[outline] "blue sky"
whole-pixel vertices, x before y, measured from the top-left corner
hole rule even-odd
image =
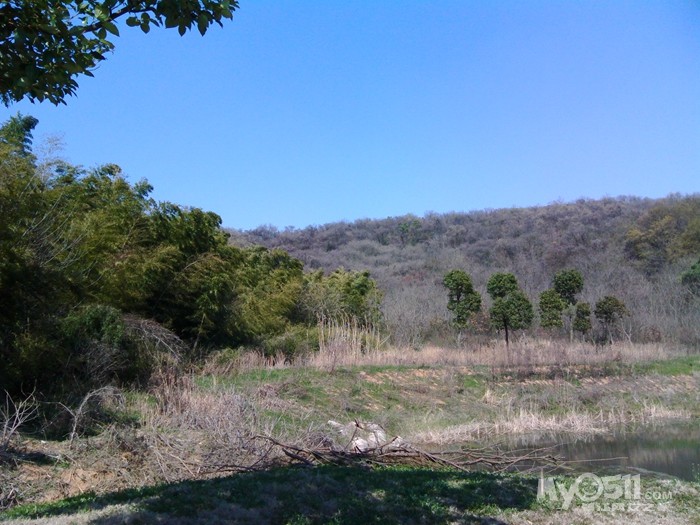
[[[62,136],[66,160],[89,167],[105,163],[119,164],[132,182],[146,177],[155,187],[154,198],[207,209],[222,216],[224,226],[245,229],[264,224],[299,227],[342,220],[545,204],[549,202],[622,195],[661,197],[673,192],[700,192],[700,3],[695,1],[520,1],[301,0],[243,0],[232,20],[202,36],[155,28],[146,36],[135,28],[123,27],[115,49],[95,72],[95,78],[81,77],[77,94],[62,107],[24,102],[0,110],[6,117],[19,111],[41,120],[35,137]]]

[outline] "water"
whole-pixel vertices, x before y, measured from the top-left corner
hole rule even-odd
[[[674,476],[684,480],[693,481],[700,478],[700,421],[696,420],[692,422],[666,422],[629,431],[618,430],[608,434],[578,439],[570,434],[552,436],[532,435],[524,436],[504,445],[510,450],[532,450],[544,447],[555,447],[545,452],[564,457],[578,471],[618,470],[627,472],[641,469]]]

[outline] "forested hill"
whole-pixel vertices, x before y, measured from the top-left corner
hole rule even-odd
[[[475,286],[483,295],[489,275],[499,271],[513,272],[529,297],[535,301],[540,292],[550,287],[553,275],[566,267],[581,270],[585,280],[582,300],[594,302],[603,295],[616,294],[634,311],[637,331],[652,334],[673,331],[674,337],[695,340],[698,331],[686,325],[692,320],[678,317],[675,301],[684,302],[680,278],[700,256],[700,194],[685,196],[676,194],[662,199],[623,197],[550,204],[546,206],[440,214],[430,213],[421,218],[411,215],[375,220],[366,219],[281,231],[266,225],[250,231],[229,230],[232,242],[241,245],[256,244],[283,249],[303,261],[307,270],[322,269],[329,271],[340,266],[354,270],[369,270],[385,293],[384,310],[387,322],[401,344],[424,338],[436,320],[447,318],[445,291],[441,284],[442,276],[452,268],[462,268],[472,276]]]

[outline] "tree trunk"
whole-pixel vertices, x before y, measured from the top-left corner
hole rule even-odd
[[[508,325],[507,321],[505,322],[504,323],[505,335],[506,347],[507,361],[507,365],[510,365],[510,361],[509,342],[509,334]]]

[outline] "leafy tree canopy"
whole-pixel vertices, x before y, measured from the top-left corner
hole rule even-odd
[[[520,288],[514,275],[509,273],[496,273],[491,276],[487,284],[487,289],[494,302],[490,311],[491,322],[494,328],[505,331],[506,346],[509,344],[509,329],[524,329],[531,325],[534,316],[531,302]]]
[[[88,171],[60,162],[50,170],[38,165],[31,151],[31,134],[35,120],[18,116],[0,128],[0,325],[0,384],[9,391],[18,391],[25,386],[54,384],[61,389],[68,380],[87,388],[99,381],[147,378],[148,355],[154,355],[143,344],[164,346],[163,341],[176,341],[181,355],[187,348],[198,349],[258,342],[286,331],[292,325],[305,328],[296,316],[305,282],[302,263],[285,252],[261,247],[238,248],[228,244],[228,235],[220,229],[221,218],[213,213],[168,203],[157,203],[149,197],[152,187],[145,181],[129,184],[117,165],[109,164]],[[349,309],[359,310],[372,303],[378,312],[378,289],[367,273],[343,272],[332,275],[345,297]]]
[[[9,146],[19,155],[26,156],[30,155],[33,137],[32,132],[38,123],[37,119],[31,116],[23,116],[19,113],[15,116],[10,118],[0,129],[0,142]]]
[[[583,334],[590,332],[592,325],[590,317],[591,317],[591,309],[589,304],[584,302],[576,303],[573,325],[573,330],[574,330]]]
[[[613,296],[605,296],[596,303],[594,313],[597,319],[602,323],[606,325],[610,325],[624,316],[628,314],[626,306],[621,300]]]
[[[11,0],[3,2],[0,8],[0,97],[5,105],[27,97],[31,100],[47,100],[55,104],[64,103],[66,96],[74,94],[78,85],[75,79],[80,75],[93,76],[92,71],[114,47],[109,37],[120,35],[116,22],[124,18],[127,26],[139,27],[145,34],[154,26],[176,27],[181,36],[194,26],[203,35],[214,22],[221,26],[224,19],[231,19],[233,11],[239,7],[235,0]]]
[[[594,315],[602,325],[605,332],[610,343],[613,343],[613,332],[615,328],[619,323],[623,317],[628,315],[628,311],[626,305],[619,298],[612,296],[605,296],[596,303],[594,311]]]
[[[494,302],[491,312],[491,318],[493,323],[496,328],[501,329],[507,328],[512,329],[524,329],[531,325],[533,318],[533,313],[532,304],[521,290],[517,290],[504,298],[497,298]]]
[[[464,270],[454,269],[447,273],[443,279],[443,284],[448,290],[448,303],[447,307],[454,315],[454,323],[458,328],[462,328],[466,327],[471,316],[479,311],[481,307],[481,297],[479,293],[474,290],[471,278]]]
[[[548,289],[541,293],[540,298],[539,305],[541,321],[541,326],[545,328],[558,328],[563,326],[562,315],[563,310],[566,308],[566,304],[557,291],[553,289]]]
[[[342,299],[343,311],[349,315],[368,322],[375,322],[380,319],[379,306],[382,295],[376,283],[370,276],[369,271],[350,271],[340,268],[328,276],[328,286],[339,291]]]
[[[555,275],[553,281],[553,288],[564,301],[568,305],[574,305],[576,302],[576,295],[582,291],[584,282],[582,274],[577,269],[570,269],[566,270],[562,270]]]
[[[511,273],[495,273],[489,279],[487,285],[487,292],[494,300],[498,298],[504,298],[510,293],[519,290],[519,288],[516,277]]]

